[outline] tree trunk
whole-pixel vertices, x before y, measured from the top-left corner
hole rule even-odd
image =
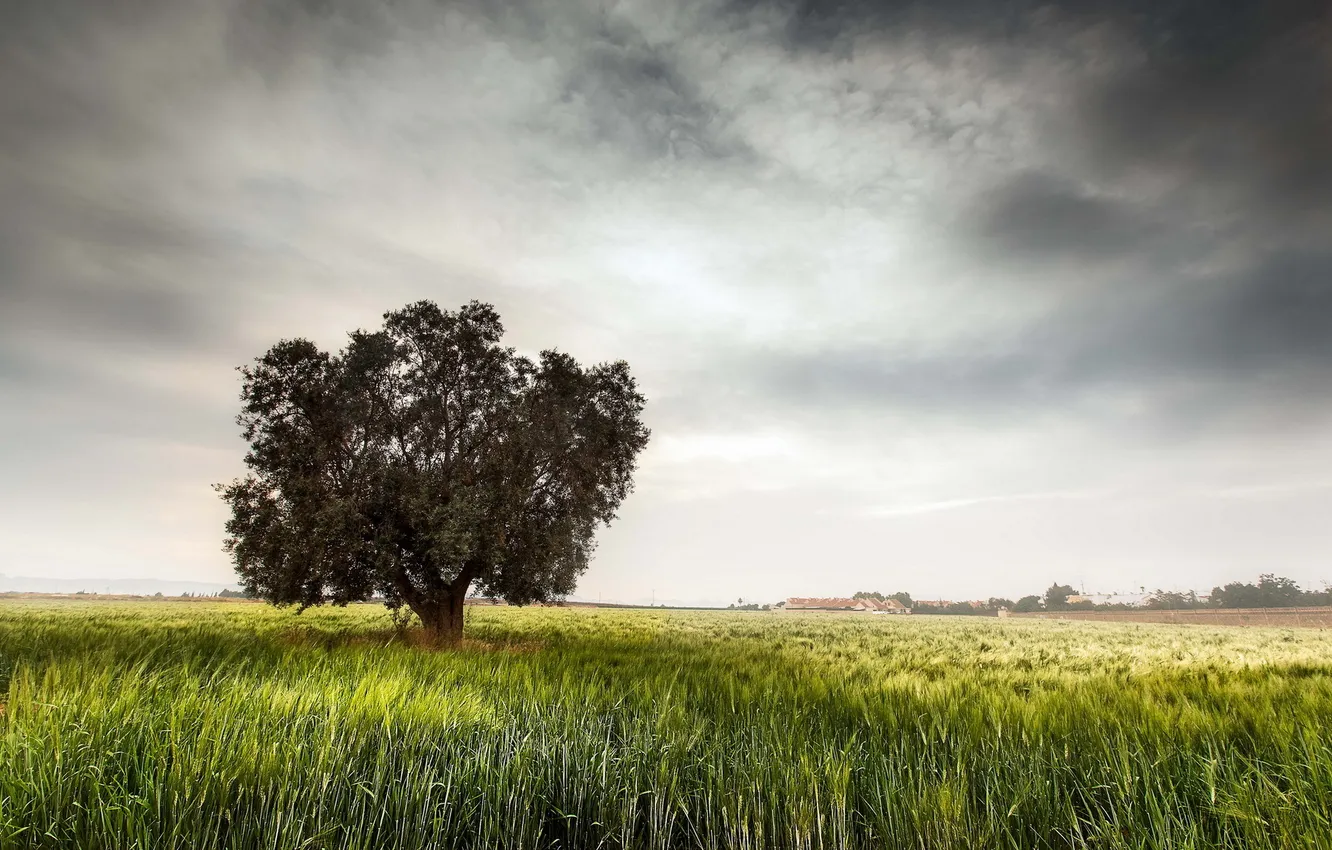
[[[427,636],[432,643],[439,645],[450,645],[458,643],[463,636],[464,620],[464,603],[476,572],[475,565],[467,564],[452,583],[428,597],[419,594],[405,578],[398,585],[406,603],[421,621]]]
[[[435,638],[438,643],[455,644],[462,640],[464,628],[464,606],[466,590],[451,593],[442,606],[442,620]]]
[[[439,645],[450,645],[458,643],[463,636],[464,622],[464,603],[470,582],[466,585],[456,584],[445,593],[434,599],[420,601],[410,606],[420,619],[430,642]]]

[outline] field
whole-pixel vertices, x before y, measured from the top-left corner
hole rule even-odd
[[[1163,610],[1141,609],[1125,611],[1060,611],[1056,612],[1013,614],[1016,618],[1071,620],[1103,622],[1173,623],[1218,626],[1244,626],[1332,628],[1332,606],[1283,608]]]
[[[798,848],[1332,848],[1332,632],[965,618],[486,608],[470,609],[467,645],[452,651],[426,650],[395,634],[385,611],[368,606],[294,614],[245,603],[5,601],[0,613],[0,848],[189,848]]]

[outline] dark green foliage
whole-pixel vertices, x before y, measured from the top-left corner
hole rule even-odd
[[[597,527],[610,522],[630,490],[636,458],[650,436],[639,418],[645,403],[624,361],[583,368],[571,356],[548,349],[535,362],[500,344],[504,329],[493,307],[475,301],[452,313],[424,300],[386,315],[382,331],[355,331],[343,351],[330,355],[304,339],[281,341],[243,372],[242,411],[237,420],[251,446],[246,458],[250,475],[219,488],[232,511],[226,544],[247,591],[277,604],[312,605],[382,598],[391,609],[407,605],[436,635],[456,637],[462,630],[463,600],[470,589],[517,604],[554,600],[571,592],[589,560]]]
[[[1202,603],[1195,592],[1191,591],[1183,593],[1157,589],[1146,601],[1146,608],[1162,610],[1181,610],[1194,609],[1202,607]]]
[[[1044,593],[1044,607],[1048,610],[1057,610],[1068,606],[1068,597],[1076,593],[1075,589],[1068,585],[1060,585],[1055,583]]]
[[[1293,580],[1268,574],[1262,574],[1257,585],[1244,583],[1234,582],[1213,590],[1210,602],[1213,606],[1227,608],[1247,608],[1290,607],[1305,604],[1319,604],[1316,598],[1327,594],[1305,594]],[[1306,602],[1305,596],[1316,597]]]
[[[1158,589],[1147,598],[1143,607],[1158,610],[1185,610],[1201,608],[1208,604],[1214,607],[1235,608],[1274,608],[1304,606],[1332,606],[1332,590],[1327,587],[1318,591],[1304,591],[1291,579],[1264,573],[1256,585],[1238,582],[1214,588],[1209,602],[1205,602],[1193,591],[1181,592]],[[1124,602],[1096,603],[1091,600],[1067,601],[1076,592],[1072,586],[1055,583],[1042,596],[1028,595],[1016,601],[992,596],[982,607],[963,602],[956,602],[945,605],[930,605],[919,609],[922,613],[983,616],[993,616],[1001,607],[1019,613],[1031,613],[1045,610],[1086,611],[1131,611],[1139,607]],[[896,593],[889,596],[873,591],[859,591],[852,597],[879,600],[896,599],[911,609],[917,607],[908,593]]]

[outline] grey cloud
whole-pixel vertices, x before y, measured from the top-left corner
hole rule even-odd
[[[1063,309],[1004,340],[993,339],[940,354],[920,354],[873,348],[840,348],[776,357],[749,371],[768,392],[768,402],[782,407],[813,404],[832,411],[868,410],[1010,419],[1051,414],[1082,416],[1097,409],[1108,396],[1131,400],[1129,416],[1150,428],[1163,427],[1178,434],[1195,433],[1279,410],[1294,426],[1322,420],[1332,408],[1332,254],[1275,255],[1232,277],[1198,279],[1183,285],[1098,294]],[[1111,429],[1132,425],[1123,419],[1100,422]]]
[[[393,46],[395,38],[401,36],[404,23],[420,5],[408,3],[363,3],[333,0],[239,0],[227,6],[224,42],[234,63],[277,81],[298,70],[302,60],[314,53],[336,65],[380,55]]]
[[[570,71],[563,93],[564,102],[583,100],[589,133],[596,142],[608,144],[639,159],[711,157],[725,157],[748,153],[747,148],[725,132],[725,116],[681,71],[678,60],[667,47],[649,44],[642,34],[624,22],[604,22],[583,49],[581,63]]]
[[[997,4],[982,0],[801,0],[737,0],[727,5],[728,18],[749,16],[760,10],[775,9],[785,16],[784,36],[790,49],[842,53],[853,50],[852,40],[867,35],[897,35],[914,30],[949,35],[953,34],[999,38],[1030,29],[1032,15],[1041,5],[1038,1]]]
[[[1022,173],[982,198],[970,215],[970,223],[979,242],[1002,253],[1024,256],[1064,255],[1080,259],[1114,257],[1143,250],[1158,232],[1148,214],[1121,200],[1095,196],[1068,180],[1037,173]]]
[[[786,32],[797,45],[817,50],[832,41],[876,34],[889,36],[912,29],[945,36],[956,34],[978,41],[1020,40],[1035,35],[1051,22],[1110,23],[1124,30],[1158,55],[1178,56],[1193,62],[1226,63],[1248,55],[1296,26],[1318,21],[1327,9],[1319,0],[1222,0],[1213,3],[1194,0],[1008,0],[999,4],[986,0],[734,0],[724,5],[724,17],[734,19],[772,10],[784,16]]]
[[[107,440],[136,441],[146,444],[186,444],[213,447],[230,443],[235,439],[233,392],[239,392],[239,378],[227,363],[215,362],[195,371],[194,389],[200,392],[182,392],[179,388],[123,379],[122,371],[143,368],[119,358],[88,362],[60,350],[40,351],[24,350],[0,343],[0,393],[6,397],[6,409],[0,414],[0,432],[8,446],[39,456],[64,446],[79,443],[104,445]]]
[[[1188,37],[1200,30],[1191,19],[1164,33],[1163,46],[1146,45],[1143,58],[1125,71],[1090,88],[1076,116],[1081,122],[1080,137],[1097,164],[1117,175],[1147,169],[1171,175],[1185,185],[1210,191],[1212,202],[1229,202],[1238,208],[1260,201],[1268,211],[1301,214],[1332,205],[1332,164],[1326,154],[1332,147],[1332,31],[1324,4],[1284,4],[1239,17],[1219,16],[1210,37]],[[1236,195],[1216,199],[1216,190],[1229,188]]]
[[[124,441],[188,445],[239,462],[233,368],[281,334],[308,334],[336,346],[341,332],[411,298],[495,300],[519,344],[555,344],[630,359],[649,392],[651,426],[684,448],[662,487],[719,494],[760,466],[815,467],[824,489],[791,494],[793,503],[844,508],[901,469],[854,440],[888,420],[924,443],[918,483],[982,476],[951,453],[1017,452],[1043,438],[1050,415],[1079,434],[1100,433],[1111,465],[1128,429],[1145,422],[1177,436],[1269,412],[1302,425],[1327,416],[1332,359],[1332,257],[1317,236],[1326,211],[1324,64],[1307,4],[933,0],[652,4],[302,0],[11,2],[0,37],[0,375],[7,445],[29,454],[34,506],[62,517],[61,458],[81,444],[90,472]],[[794,454],[727,471],[686,444],[720,435],[739,445],[768,430],[793,433]],[[639,525],[662,565],[689,560],[669,540],[693,540],[701,552],[722,550],[711,508],[685,531],[646,508]],[[148,469],[140,489],[165,491],[197,473]],[[793,522],[772,540],[774,557],[814,538]],[[1248,446],[1260,467],[1288,432],[1272,429]],[[981,449],[937,423],[940,416],[979,427]],[[976,492],[1028,492],[1039,482],[994,480]],[[157,535],[148,511],[129,508],[137,539]],[[1148,458],[1170,474],[1179,443]],[[847,563],[882,543],[848,545]],[[638,576],[641,548],[618,563]],[[1047,460],[1076,478],[1077,458]]]
[[[74,335],[86,342],[112,344],[115,348],[154,346],[169,348],[198,346],[215,339],[218,321],[225,313],[226,294],[211,277],[197,277],[200,268],[237,268],[227,257],[239,247],[236,240],[196,222],[138,204],[135,199],[87,195],[61,182],[23,185],[17,179],[9,184],[8,203],[0,211],[0,327],[12,334]]]
[[[1066,52],[1080,65],[1074,35],[1098,27],[1115,35],[1108,43],[1114,55],[1096,57],[1097,72],[1074,69],[1074,108],[1068,113],[1050,117],[1050,126],[1069,136],[1069,143],[1109,180],[1149,168],[1183,182],[1203,183],[1213,197],[1222,186],[1242,194],[1229,202],[1239,206],[1256,196],[1281,207],[1325,207],[1332,198],[1332,167],[1326,153],[1332,146],[1332,25],[1324,0],[1230,0],[1221,3],[1186,0],[1017,0],[1000,4],[977,0],[740,0],[727,6],[733,18],[767,10],[784,16],[786,45],[794,51],[847,55],[875,41],[895,42],[920,34],[937,42],[983,44],[998,55],[1018,56],[1030,48]]]

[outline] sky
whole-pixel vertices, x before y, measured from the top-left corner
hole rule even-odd
[[[1273,572],[1317,589],[1332,573],[1332,13],[1313,0],[953,0],[526,2],[311,0],[10,0],[0,37],[0,574],[235,582],[221,545],[226,511],[211,485],[242,474],[237,368],[281,338],[305,336],[332,350],[391,310],[424,297],[452,309],[474,298],[495,304],[520,351],[557,347],[587,362],[626,358],[649,399],[645,420],[654,433],[629,496],[578,589],[585,600],[713,602],[906,590],[918,598],[1018,597],[1060,582],[1099,592],[1198,588]]]

